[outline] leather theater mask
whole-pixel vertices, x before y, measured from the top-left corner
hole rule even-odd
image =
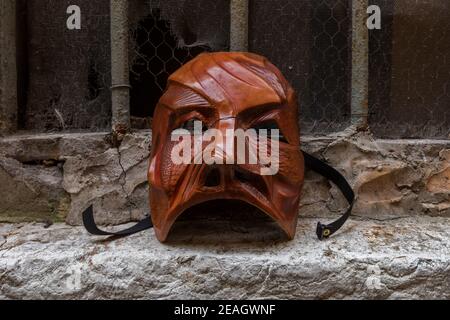
[[[155,110],[153,124],[153,144],[148,173],[151,213],[153,224],[157,238],[164,243],[177,218],[188,208],[207,201],[221,199],[240,200],[258,208],[275,220],[290,239],[294,237],[296,229],[300,196],[304,178],[304,159],[300,149],[297,100],[295,92],[278,69],[262,56],[246,53],[205,53],[192,60],[170,76],[166,89]],[[247,153],[261,148],[259,132],[271,132],[279,129],[277,157],[272,158],[275,163],[262,162],[258,155],[253,163],[237,160],[243,150]],[[180,163],[172,159],[180,142],[173,139],[174,132],[184,129],[181,138],[191,138],[189,161]],[[201,123],[201,133],[214,129],[225,139],[211,139],[207,142],[192,131],[196,123]],[[229,131],[246,131],[254,129],[255,135],[248,135],[244,140],[245,148],[239,149],[236,136],[230,137]],[[214,150],[215,163],[198,162],[212,146]],[[266,151],[269,157],[275,150],[271,141],[275,137],[269,136]],[[264,168],[270,166],[278,168],[274,174],[262,174]]]

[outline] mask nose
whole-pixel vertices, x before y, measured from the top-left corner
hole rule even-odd
[[[216,142],[216,149],[219,153],[218,157],[224,165],[229,164],[233,164],[235,159],[235,146],[234,131],[236,128],[236,118],[233,117],[225,118],[219,120],[217,129],[219,130],[223,138]]]
[[[214,187],[230,185],[234,176],[235,150],[235,142],[234,133],[236,122],[236,120],[234,117],[224,118],[219,120],[215,129],[219,131],[223,139],[218,139],[215,143],[214,147],[216,152],[215,156],[216,164],[210,165],[207,170],[204,182],[204,187]]]

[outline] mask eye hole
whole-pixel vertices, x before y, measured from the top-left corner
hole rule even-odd
[[[288,143],[287,139],[286,138],[283,134],[277,123],[273,120],[268,120],[270,121],[265,121],[260,123],[254,124],[251,129],[257,130],[257,134],[259,134],[259,130],[267,130],[267,134],[269,139],[274,139],[278,138],[279,141],[284,143]],[[272,134],[271,130],[278,130],[279,134],[278,137],[274,136],[272,136]]]
[[[194,119],[190,119],[183,123],[183,125],[178,129],[183,129],[188,131],[193,134],[195,131],[196,125],[197,123],[197,126],[201,125],[202,129],[202,133],[209,129],[208,128],[206,124],[202,121],[197,118],[192,118]]]

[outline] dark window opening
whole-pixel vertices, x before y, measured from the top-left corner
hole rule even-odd
[[[370,3],[381,7],[381,29],[369,31],[369,125],[373,134],[379,138],[447,138],[450,133],[450,114],[449,110],[450,98],[450,6],[449,2],[436,0],[418,1],[398,0],[394,2],[389,0],[371,0]]]
[[[111,84],[110,29],[110,0],[101,0],[94,2],[86,0],[79,0],[77,4],[82,8],[82,30],[67,30],[66,23],[68,16],[66,12],[67,5],[64,1],[48,0],[18,0],[17,5],[17,48],[18,94],[18,128],[30,132],[91,132],[109,130],[111,118],[111,97],[110,88]]]
[[[281,70],[298,94],[299,100],[301,128],[302,132],[312,134],[321,134],[343,130],[350,124],[351,102],[351,15],[351,1],[341,0],[269,0],[262,1],[250,0],[249,27],[249,46],[251,51],[265,56]]]
[[[130,110],[132,118],[151,118],[157,103],[166,87],[167,81],[169,76],[187,62],[199,54],[210,49],[205,46],[179,47],[178,40],[172,32],[168,21],[161,19],[159,10],[153,9],[152,13],[139,20],[136,27],[130,32],[133,50],[131,54],[130,77],[130,83],[132,87],[130,99]],[[147,123],[134,119],[133,125]],[[192,34],[188,29],[184,34]]]

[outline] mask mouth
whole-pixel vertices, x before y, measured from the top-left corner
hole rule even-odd
[[[169,208],[159,208],[155,206],[152,210],[156,214],[154,220],[154,228],[159,241],[165,242],[176,222],[189,211],[195,210],[208,213],[202,221],[207,221],[218,212],[222,212],[222,208],[206,210],[197,208],[198,206],[211,201],[222,201],[222,206],[228,207],[226,202],[237,201],[247,204],[253,208],[262,212],[261,216],[267,216],[279,226],[291,240],[294,237],[298,214],[297,207],[298,196],[290,195],[279,181],[271,181],[275,177],[262,176],[254,172],[257,168],[247,166],[225,165],[209,166],[203,165],[199,167],[191,167],[189,172],[180,183],[175,197],[170,200],[172,204]],[[156,203],[158,189],[152,193],[151,203]],[[238,205],[235,212],[241,211]],[[242,222],[237,222],[238,226]],[[206,229],[210,228],[205,225]]]
[[[173,243],[181,242],[185,244],[186,242],[207,243],[235,243],[250,242],[283,241],[287,240],[286,234],[281,228],[277,227],[277,223],[263,211],[256,207],[242,200],[222,199],[216,199],[197,204],[188,208],[181,214],[172,227],[167,241]]]

